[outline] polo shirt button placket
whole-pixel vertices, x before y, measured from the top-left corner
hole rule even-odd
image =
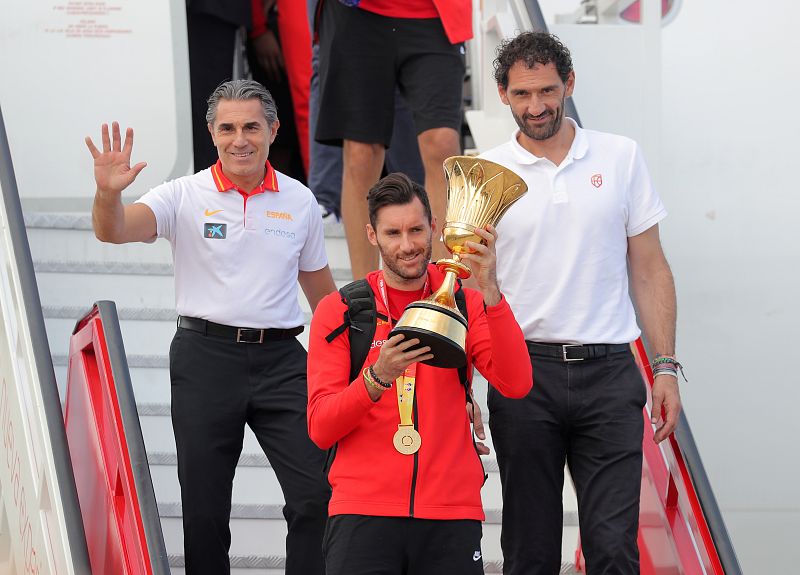
[[[553,197],[553,204],[568,203],[569,199],[567,194],[566,185],[563,177],[558,177],[561,175],[557,172],[552,179]]]

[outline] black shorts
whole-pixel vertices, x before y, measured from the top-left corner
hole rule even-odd
[[[440,19],[390,18],[356,8],[348,8],[336,0],[324,0],[319,30],[320,46],[320,111],[315,137],[318,142],[340,146],[344,139],[389,146],[392,134],[395,90],[397,86],[412,112],[417,134],[433,128],[447,127],[460,130],[462,119],[462,94],[465,69],[464,45],[449,43]]]
[[[383,517],[356,515],[337,515],[329,518],[324,536],[323,547],[327,575],[480,575],[484,573],[481,549],[482,526],[479,520],[434,520],[403,517]]]

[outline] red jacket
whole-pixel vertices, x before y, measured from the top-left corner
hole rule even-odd
[[[347,331],[329,343],[324,338],[341,325],[346,307],[337,292],[325,297],[317,307],[311,323],[308,359],[308,424],[310,437],[319,447],[326,449],[338,444],[328,478],[333,490],[328,514],[354,514],[378,516],[407,516],[431,519],[484,519],[480,493],[484,480],[484,470],[474,445],[465,403],[464,389],[456,369],[445,369],[419,364],[417,368],[414,421],[422,439],[422,446],[415,455],[402,455],[395,450],[392,440],[400,422],[395,389],[385,392],[378,402],[372,402],[361,376],[349,383],[350,361],[349,339]],[[517,398],[525,396],[532,387],[532,367],[522,333],[505,299],[484,311],[482,295],[477,291],[466,289],[469,325],[466,343],[469,370],[476,366],[503,395]],[[442,274],[433,266],[429,266],[430,287],[435,290],[442,282]],[[375,342],[385,340],[391,327],[384,321],[379,321],[375,335]],[[380,351],[380,345],[373,345],[365,365],[375,363]],[[373,272],[367,278],[376,294],[378,272]],[[379,295],[376,300],[378,314],[387,314]]]

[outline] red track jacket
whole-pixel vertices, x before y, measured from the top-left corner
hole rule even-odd
[[[422,439],[422,446],[415,455],[402,455],[395,450],[392,440],[399,423],[396,391],[386,391],[378,402],[372,402],[361,376],[349,383],[350,357],[348,331],[328,343],[324,338],[341,324],[346,307],[338,293],[331,293],[319,303],[311,323],[308,360],[308,426],[311,439],[324,450],[338,444],[328,478],[333,490],[329,508],[329,515],[347,514],[414,517],[432,519],[484,519],[480,490],[484,481],[484,471],[473,442],[465,401],[465,393],[456,369],[445,369],[419,364],[417,368],[414,421]],[[532,387],[532,367],[522,333],[505,299],[484,311],[483,297],[478,291],[466,289],[469,326],[466,342],[469,370],[476,366],[503,395],[517,398],[525,396]],[[436,290],[444,277],[434,266],[428,266],[432,290]],[[390,326],[380,319],[375,334],[375,341],[386,340]],[[381,346],[373,345],[365,365],[375,363]],[[373,272],[367,278],[376,294],[378,272]],[[379,295],[376,300],[378,314],[387,313]]]

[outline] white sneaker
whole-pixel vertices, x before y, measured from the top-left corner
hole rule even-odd
[[[322,218],[324,224],[332,224],[339,223],[340,219],[335,212],[331,210],[324,206],[320,205],[319,207]]]

